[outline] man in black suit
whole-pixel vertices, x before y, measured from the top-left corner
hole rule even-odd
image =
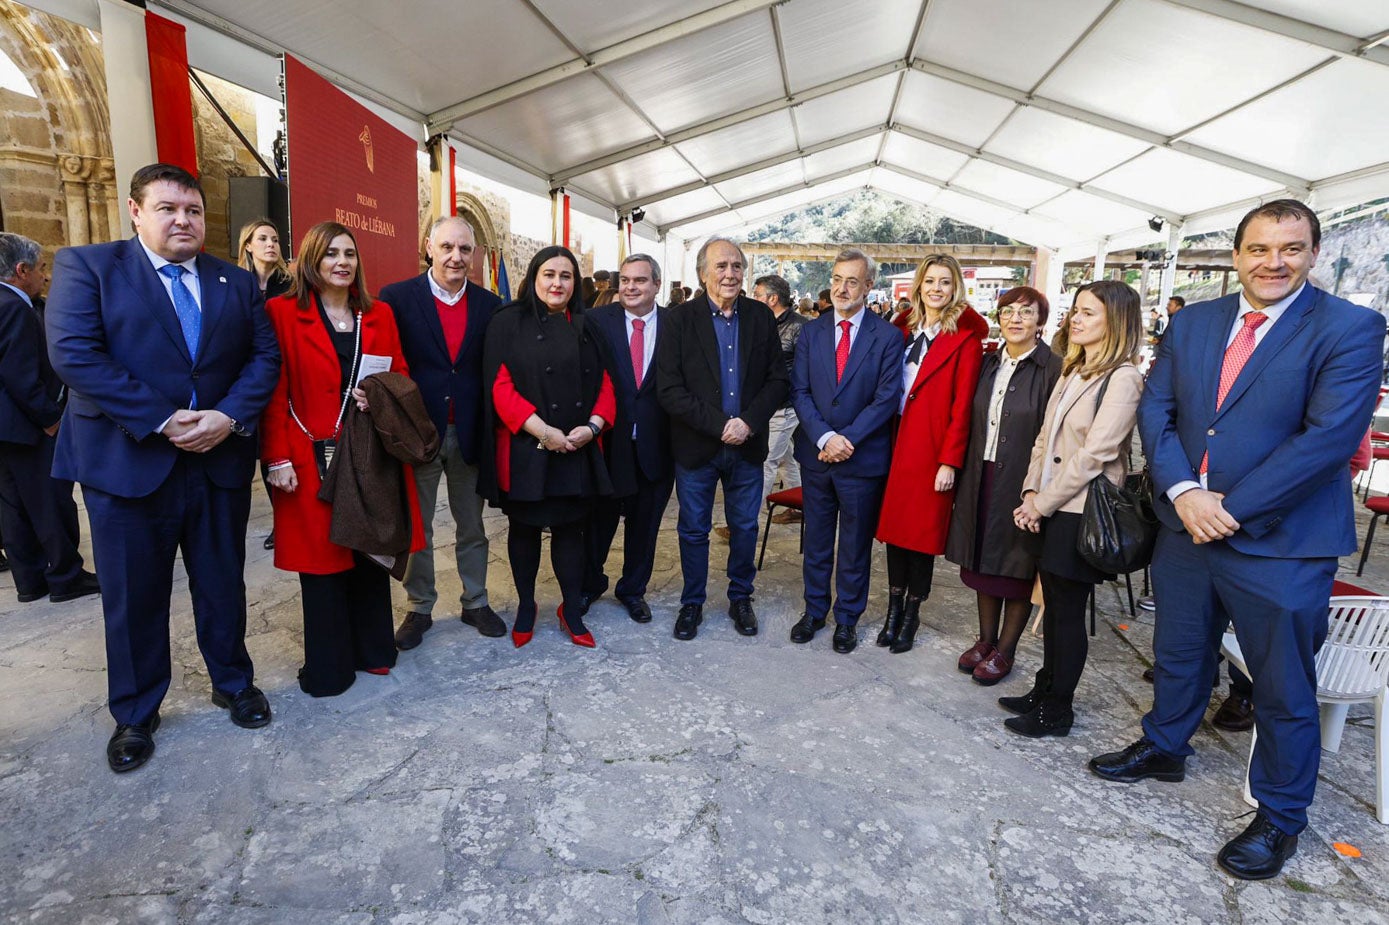
[[[488,398],[482,378],[482,353],[485,330],[501,300],[486,289],[468,284],[467,276],[476,246],[473,227],[461,217],[443,217],[432,226],[425,249],[432,266],[422,275],[384,287],[379,297],[393,308],[406,361],[442,440],[435,460],[413,469],[425,531],[425,547],[410,557],[404,581],[409,609],[396,634],[396,646],[403,651],[416,647],[432,624],[432,610],[438,599],[433,558],[433,521],[441,477],[447,480],[449,504],[456,523],[455,562],[462,586],[460,619],[487,637],[504,637],[507,627],[489,605],[487,589],[488,542],[483,523],[483,501],[477,492],[482,402]]]
[[[603,448],[618,501],[598,505],[587,534],[587,559],[583,595],[584,607],[608,589],[604,567],[621,517],[625,517],[622,573],[614,592],[635,622],[646,623],[653,618],[644,596],[652,573],[660,524],[673,487],[669,421],[657,397],[658,372],[655,363],[658,339],[667,320],[667,310],[655,306],[662,279],[656,259],[644,254],[634,254],[623,261],[618,273],[617,302],[591,310],[588,315],[590,323],[606,341],[614,361],[614,383],[619,413]]]
[[[46,282],[39,244],[20,235],[0,233],[0,520],[8,546],[18,599],[22,604],[49,596],[57,603],[100,592],[95,576],[83,570],[83,559],[78,550],[80,529],[72,482],[51,477],[55,439],[64,402],[64,388],[47,358],[42,319],[36,302]]]
[[[730,538],[728,564],[730,615],[739,633],[750,637],[758,632],[752,602],[755,556],[762,483],[762,466],[768,451],[768,422],[788,394],[788,379],[774,316],[765,304],[740,295],[748,260],[733,241],[716,237],[704,242],[695,259],[703,293],[672,311],[658,351],[658,398],[670,417],[679,512],[678,533],[684,584],[674,636],[682,640],[693,639],[701,622],[707,584],[709,535],[716,487],[722,484]]]

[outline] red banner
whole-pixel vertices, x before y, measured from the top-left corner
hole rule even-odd
[[[193,108],[186,47],[186,30],[183,25],[146,11],[145,19],[148,63],[152,90],[151,97],[155,127],[157,154],[160,162],[184,168],[195,176],[199,174],[194,135]]]
[[[374,294],[387,284],[419,275],[418,230],[417,142],[365,108],[301,62],[289,55],[285,56],[285,88],[291,232],[296,242],[316,223],[335,220],[350,228],[356,238],[368,284]]]

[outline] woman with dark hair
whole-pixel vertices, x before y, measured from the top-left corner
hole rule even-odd
[[[290,272],[283,258],[277,228],[270,220],[263,218],[249,222],[243,226],[238,237],[237,254],[238,265],[255,275],[264,299],[269,300],[289,291],[293,284]]]
[[[1077,540],[1090,483],[1101,474],[1118,486],[1126,475],[1128,448],[1135,424],[1144,378],[1137,365],[1143,341],[1141,300],[1136,291],[1121,282],[1103,279],[1077,290],[1069,324],[1069,344],[1060,379],[1052,391],[1014,516],[1018,528],[1042,535],[1042,550],[1038,565],[1044,600],[1043,625],[1044,659],[1032,690],[1024,696],[999,698],[1000,706],[1019,715],[1004,722],[1010,730],[1029,737],[1067,736],[1074,719],[1072,700],[1089,652],[1084,613],[1094,585],[1110,577],[1087,563],[1077,552]]]
[[[989,324],[967,304],[960,265],[948,254],[926,256],[916,272],[911,293],[912,310],[902,325],[907,338],[903,358],[903,397],[876,539],[887,544],[888,613],[875,643],[899,654],[911,650],[919,624],[919,608],[931,591],[935,556],[944,552],[954,496],[955,474],[964,465],[970,425],[970,410],[982,357],[982,339],[988,334]]]
[[[1062,360],[1039,339],[1049,313],[1047,297],[1029,286],[1013,287],[998,300],[997,314],[1004,347],[984,356],[973,400],[968,455],[959,477],[945,556],[960,567],[961,583],[976,592],[980,632],[975,644],[960,657],[957,667],[983,685],[993,685],[1011,672],[1017,646],[1029,615],[1039,547],[1032,533],[1017,530],[1012,514],[1029,466],[1031,449],[1040,430],[1048,399],[1061,372]]]
[[[354,683],[357,670],[385,676],[396,661],[388,571],[370,559],[329,540],[332,507],[317,497],[351,400],[363,411],[369,411],[365,393],[355,386],[364,361],[389,361],[391,371],[408,374],[391,307],[369,296],[353,232],[339,223],[326,222],[313,226],[302,240],[291,292],[267,302],[267,312],[278,337],[283,360],[280,379],[264,415],[262,457],[269,470],[276,535],[275,566],[300,573],[304,622],[305,662],[299,673],[300,688],[314,697],[339,695]],[[412,476],[407,472],[405,482],[411,518],[411,552],[423,548],[423,530]]]
[[[542,249],[531,261],[516,300],[497,311],[488,327],[484,348],[484,382],[492,383],[492,401],[487,403],[485,435],[492,443],[484,449],[480,491],[509,516],[508,553],[519,602],[511,636],[518,649],[532,639],[536,616],[535,583],[540,561],[542,529],[550,528],[551,562],[564,599],[557,612],[561,624],[575,645],[593,648],[595,641],[583,623],[582,584],[585,561],[584,532],[593,502],[613,491],[596,437],[616,418],[616,402],[602,340],[587,328],[578,261],[566,247],[553,246]]]

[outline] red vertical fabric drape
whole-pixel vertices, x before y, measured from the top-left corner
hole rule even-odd
[[[451,143],[446,141],[449,154],[447,194],[448,198],[448,216],[457,216],[456,183],[456,150]]]
[[[185,26],[147,11],[145,18],[149,66],[158,157],[161,162],[180,166],[197,177],[198,169],[194,130],[192,96],[189,77]]]

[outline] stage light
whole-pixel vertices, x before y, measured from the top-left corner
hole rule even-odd
[[[632,223],[639,223],[644,220],[646,214],[644,209],[639,208],[632,211],[630,215],[630,219]]]
[[[1156,233],[1161,232],[1164,226],[1164,220],[1158,216],[1154,216],[1148,220],[1148,225],[1151,230]]]

